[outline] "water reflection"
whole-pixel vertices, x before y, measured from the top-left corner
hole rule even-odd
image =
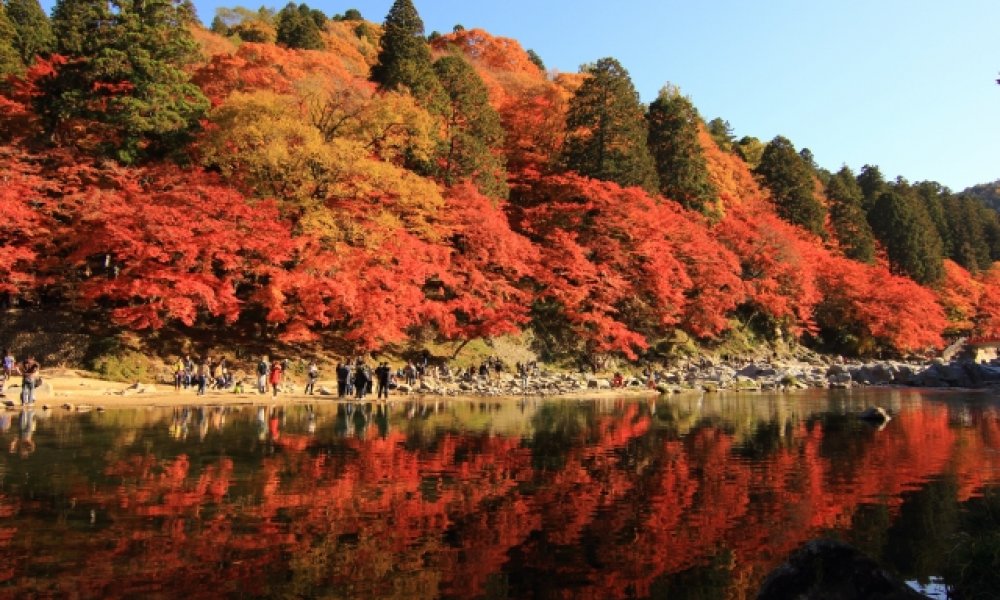
[[[765,574],[804,541],[828,533],[844,538],[916,581],[929,582],[938,575],[951,537],[961,526],[960,507],[1000,478],[1000,411],[983,397],[935,396],[896,391],[788,396],[712,395],[650,401],[403,401],[118,410],[84,414],[16,412],[0,413],[0,434],[10,449],[0,463],[0,594],[101,597],[247,595],[269,597],[681,597],[699,589],[698,598],[752,596]],[[872,402],[887,406],[898,416],[881,432],[852,417]]]

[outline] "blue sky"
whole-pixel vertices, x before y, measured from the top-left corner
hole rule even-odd
[[[575,72],[581,64],[612,55],[628,69],[644,101],[649,102],[667,81],[680,87],[707,120],[720,116],[730,122],[737,137],[751,135],[767,141],[779,134],[788,137],[797,148],[810,147],[820,165],[835,170],[845,163],[856,171],[864,164],[877,164],[888,179],[900,175],[912,181],[935,180],[958,191],[970,185],[1000,179],[1000,63],[1000,0],[858,0],[820,1],[798,0],[617,0],[413,0],[429,31],[449,32],[456,23],[513,38],[539,53],[548,68]],[[306,3],[331,15],[356,7],[369,20],[381,23],[394,0],[321,0]],[[194,0],[203,22],[210,22],[216,7],[241,4],[222,0]]]

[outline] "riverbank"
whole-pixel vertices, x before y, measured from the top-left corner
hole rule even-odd
[[[335,402],[340,400],[336,394],[336,382],[320,380],[315,387],[316,393],[308,395],[302,393],[302,385],[293,382],[275,397],[271,393],[261,394],[250,388],[240,394],[231,390],[208,390],[204,396],[197,395],[195,388],[175,390],[172,385],[156,384],[129,384],[100,379],[86,372],[69,369],[49,369],[42,373],[42,383],[36,391],[36,405],[42,407],[84,410],[104,408],[211,405],[230,406],[254,404]],[[489,398],[499,401],[523,398],[528,394],[502,392],[504,382],[497,382],[493,391],[462,390],[458,385],[432,385],[429,380],[422,390],[392,391],[391,400],[398,400],[429,397],[469,400]],[[531,396],[560,395],[586,397],[640,396],[656,396],[661,392],[643,387],[593,389],[583,387],[571,388],[561,389],[551,388],[548,393],[539,391],[531,392]],[[7,386],[5,396],[0,398],[8,408],[20,408],[20,377],[15,377],[11,385]],[[369,401],[374,400],[374,393],[365,397]]]
[[[894,361],[861,362],[817,355],[810,360],[795,359],[738,363],[716,363],[704,358],[655,371],[652,384],[648,375],[626,375],[617,380],[612,373],[576,373],[542,370],[525,379],[504,372],[487,378],[465,379],[428,377],[412,386],[401,385],[390,395],[393,400],[430,397],[472,400],[490,398],[498,401],[537,397],[559,396],[597,398],[689,393],[737,392],[775,392],[822,388],[844,388],[877,386],[982,389],[1000,394],[1000,363],[978,364],[966,361],[946,362],[939,360],[922,363]],[[230,390],[208,390],[205,396],[199,396],[193,387],[176,391],[172,384],[129,384],[101,379],[85,371],[61,368],[43,370],[41,386],[36,390],[37,405],[71,410],[137,406],[234,405],[273,403],[337,402],[336,381],[319,380],[312,395],[303,394],[302,382],[288,381],[279,395],[261,394],[249,386],[239,393]],[[1,399],[9,409],[19,407],[20,378],[15,377]]]

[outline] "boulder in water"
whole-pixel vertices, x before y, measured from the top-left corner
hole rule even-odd
[[[926,598],[884,569],[873,560],[848,544],[833,540],[812,540],[792,554],[787,561],[768,575],[757,596],[758,600],[782,600],[796,598],[895,600],[917,600]]]
[[[870,407],[858,415],[859,419],[873,423],[880,424],[888,422],[891,418],[889,414],[884,408],[877,406],[873,407]]]

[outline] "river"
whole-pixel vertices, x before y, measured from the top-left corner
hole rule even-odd
[[[786,394],[707,394],[655,399],[583,400],[576,399],[394,401],[388,405],[319,403],[270,406],[117,409],[102,412],[8,411],[0,417],[0,595],[5,597],[156,598],[279,597],[378,598],[753,598],[765,575],[808,539],[834,537],[851,543],[927,593],[941,592],[943,567],[956,538],[972,527],[965,516],[1000,479],[1000,399],[988,394],[867,389]],[[856,414],[872,404],[887,407],[895,417],[881,429],[857,420]]]

